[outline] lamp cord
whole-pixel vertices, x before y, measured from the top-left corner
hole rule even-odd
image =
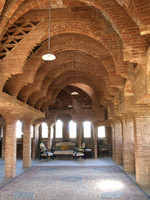
[[[75,90],[75,77],[76,79],[75,74],[76,76],[75,72],[76,74],[75,67],[75,59],[74,62],[74,92]]]
[[[50,21],[51,9],[51,5],[50,0],[49,1],[49,28],[48,41],[48,53],[50,53]]]

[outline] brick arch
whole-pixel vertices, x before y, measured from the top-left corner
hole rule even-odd
[[[35,108],[40,109],[42,111],[44,111],[48,105],[49,105],[54,102],[54,101],[56,97],[60,91],[61,89],[60,90],[61,86],[63,89],[64,87],[73,83],[72,81],[72,77],[65,82],[67,76],[66,74],[66,77],[61,77],[61,79],[60,83],[58,83],[56,88],[52,91],[50,91],[51,86],[50,88],[49,86],[49,93],[48,91],[47,96],[40,98],[35,104]],[[103,96],[102,91],[101,89],[101,96],[99,95],[99,91],[97,91],[97,89],[93,82],[91,80],[87,79],[86,74],[83,75],[85,76],[80,76],[80,78],[76,80],[78,81],[76,82],[81,82],[93,88],[94,94],[93,98],[92,99],[96,100],[98,106],[101,103],[99,102],[103,103],[104,102],[100,101],[100,97]],[[54,84],[55,86],[56,84],[57,83],[53,83],[52,88]]]
[[[68,57],[63,56],[63,54],[61,54],[60,58],[63,57],[65,58],[65,61],[60,60],[59,62],[50,67],[48,63],[47,66],[43,65],[44,66],[40,68],[35,79],[35,81],[33,84],[29,84],[20,90],[20,93],[18,94],[18,98],[23,101],[25,102],[27,101],[27,97],[36,91],[43,90],[42,88],[45,88],[46,86],[42,85],[46,82],[47,78],[45,78],[50,76],[50,81],[54,79],[57,74],[59,74],[63,71],[61,70],[65,70],[64,65],[67,69],[68,66],[66,64],[71,62],[74,61],[74,57],[76,57],[76,62],[80,62],[84,64],[87,70],[92,68],[93,72],[96,73],[97,76],[100,70],[100,74],[103,74],[104,79],[107,80],[106,85],[106,89],[107,91],[111,90],[110,86],[111,82],[111,78],[109,77],[109,73],[106,71],[104,66],[102,65],[100,60],[98,59],[93,59],[92,55],[84,54],[81,52],[76,52],[78,53],[72,52],[66,52],[67,56]],[[121,87],[121,83],[123,87],[123,82],[120,81],[120,85]],[[70,68],[73,68],[73,64],[72,62]],[[48,74],[52,74],[51,76]],[[26,98],[25,96],[24,94],[26,94]],[[42,75],[42,80],[41,78]],[[40,78],[40,82],[39,80]],[[110,80],[110,84],[109,82]]]
[[[103,44],[108,51],[112,56],[116,65],[117,73],[118,75],[121,71],[123,75],[124,76],[128,76],[126,75],[127,73],[126,68],[127,64],[123,62],[123,55],[122,50],[123,48],[122,43],[119,37],[107,21],[104,21],[104,18],[101,17],[99,23],[94,23],[90,17],[89,18],[88,23],[87,20],[80,20],[80,16],[76,17],[75,21],[68,19],[68,13],[64,17],[63,23],[62,21],[58,21],[57,17],[58,13],[56,11],[55,16],[56,14],[56,20],[52,21],[51,35],[53,36],[64,33],[77,33],[85,35],[94,39],[99,42]],[[17,46],[17,47],[12,50],[2,61],[1,64],[1,71],[5,73],[9,73],[13,74],[22,73],[23,69],[26,59],[29,55],[31,50],[35,47],[37,43],[40,43],[46,39],[48,34],[47,31],[47,20],[44,21],[46,22],[42,22],[38,24],[36,28],[29,33]],[[14,58],[14,55],[18,55],[19,51],[19,55],[17,60]],[[29,39],[33,41],[27,46]],[[24,47],[26,47],[25,51],[22,52],[21,49]],[[12,68],[7,67],[11,64]],[[53,52],[53,45],[51,48]],[[17,66],[15,65],[18,60]],[[73,13],[74,16],[77,13]],[[80,24],[77,27],[76,24]],[[101,24],[102,21],[102,26]],[[11,61],[13,60],[14,62]]]
[[[138,26],[140,30],[141,35],[145,35],[150,33],[150,15],[149,17],[150,9],[150,2],[149,0],[145,0],[142,4],[141,1],[142,0],[127,0],[129,1],[125,0],[124,1],[120,0],[117,0],[117,1],[126,11],[129,15],[135,22]]]
[[[140,37],[140,33],[139,32],[138,27],[136,24],[123,8],[116,1],[112,0],[107,0],[103,1],[101,0],[97,1],[93,0],[78,0],[78,2],[82,2],[93,7],[98,9],[102,12],[105,17],[111,24],[119,34],[123,41],[124,46],[125,50],[124,52],[125,60],[136,62],[141,62],[141,56],[145,53],[146,47],[146,42],[144,37]],[[32,3],[34,2],[27,4],[29,3],[23,5],[17,10],[16,15],[13,16],[11,20],[14,22],[15,20],[24,14],[28,11],[32,9],[39,9],[41,4],[44,9],[47,3],[45,2],[44,6],[42,0],[41,1],[39,0],[39,1]],[[72,2],[73,1],[68,1],[64,3],[64,7],[68,6],[68,2]],[[132,41],[137,41],[137,42],[141,48],[137,48],[137,45]],[[57,7],[63,7],[63,5],[59,6],[57,2]],[[130,41],[130,34],[132,35],[132,39]],[[52,5],[56,5],[54,0]],[[131,50],[135,48],[134,52]],[[136,49],[136,53],[135,55],[135,51]],[[129,47],[130,45],[130,48],[126,48]],[[26,11],[25,9],[26,6]],[[123,18],[124,20],[121,19]]]
[[[28,102],[30,104],[33,106],[37,100],[38,99],[47,94],[50,86],[51,84],[54,88],[56,83],[57,86],[57,84],[61,78],[63,79],[62,83],[64,80],[64,76],[66,80],[65,82],[67,82],[67,75],[69,80],[69,77],[71,77],[71,82],[74,83],[74,78],[73,80],[74,74],[73,63],[71,63],[70,66],[70,68],[67,64],[65,68],[64,65],[63,65],[58,68],[57,73],[55,71],[55,77],[49,73],[45,79],[43,83],[40,91],[34,93],[29,97]],[[86,74],[89,80],[90,80],[90,78],[94,77],[94,80],[96,86],[96,80],[100,79],[97,77],[96,79],[96,72],[95,74],[93,70],[91,72],[92,67],[91,69],[90,66],[84,65],[79,63],[78,66],[82,66],[77,68],[76,67],[76,71],[81,73],[78,75]],[[103,82],[103,86],[105,83],[106,82]],[[100,82],[100,80],[98,81]],[[100,87],[100,83],[99,84]]]
[[[141,37],[139,30],[137,25],[124,10],[116,1],[112,0],[108,0],[104,1],[102,0],[97,1],[93,0],[77,0],[86,3],[93,6],[94,7],[99,9],[119,34],[122,39],[124,48],[124,60],[127,61],[142,63],[145,61],[142,58],[143,54],[144,55],[147,48],[146,39],[145,37]],[[130,35],[132,35],[132,39],[130,41]],[[140,48],[137,48],[137,42],[138,44]]]
[[[99,62],[101,62],[105,67],[108,72],[108,75],[110,78],[110,83],[113,84],[114,80],[113,75],[115,78],[115,82],[117,81],[119,86],[123,85],[123,80],[120,76],[116,76],[115,65],[111,57],[103,46],[94,40],[88,37],[82,35],[76,34],[70,34],[68,35],[64,35],[67,36],[62,38],[65,40],[65,43],[61,41],[64,41],[60,38],[62,37],[57,36],[52,44],[52,48],[53,46],[57,49],[57,45],[58,46],[57,55],[56,53],[57,59],[53,62],[47,63],[42,61],[41,56],[42,58],[43,52],[44,51],[46,51],[45,48],[41,49],[40,47],[40,51],[33,55],[27,62],[24,69],[24,73],[22,74],[17,75],[13,76],[9,79],[5,85],[4,90],[5,91],[10,94],[13,95],[17,96],[18,93],[21,88],[29,83],[33,83],[36,77],[36,75],[38,71],[38,69],[42,68],[42,66],[47,65],[49,65],[51,69],[52,67],[58,63],[66,62],[67,57],[66,59],[65,50],[67,50],[71,49],[72,51],[75,50],[82,52],[82,51],[91,55],[95,59],[100,58]],[[61,51],[65,53],[62,55],[62,59],[60,61],[59,55]],[[111,72],[110,76],[109,75],[109,71],[112,71]],[[56,40],[57,44],[56,46],[55,43]],[[75,37],[75,39],[72,38]],[[33,64],[34,61],[34,66]]]
[[[7,29],[7,27],[9,23],[9,21],[17,9],[18,7],[19,9],[20,5],[25,1],[23,0],[12,0],[7,7],[5,6],[6,2],[6,0],[1,0],[0,9],[0,13],[3,12],[3,16],[4,16],[0,22],[0,28],[1,26],[0,33],[0,39],[1,37],[6,29]]]

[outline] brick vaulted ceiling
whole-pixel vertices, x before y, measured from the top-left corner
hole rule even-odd
[[[66,92],[71,91],[75,81],[76,89],[84,95],[87,102],[94,101],[97,106],[102,105],[106,107],[111,103],[114,103],[114,98],[124,89],[125,81],[131,79],[130,71],[137,63],[141,65],[145,63],[145,54],[150,43],[149,37],[150,31],[150,15],[145,15],[145,12],[150,13],[150,0],[75,0],[51,0],[51,39],[50,52],[56,55],[56,60],[49,62],[42,60],[42,55],[47,53],[48,37],[48,14],[49,0],[1,0],[0,3],[0,63],[0,89],[4,92],[37,109],[43,111],[52,106],[57,107],[57,102],[60,101],[59,95],[61,94],[66,96]],[[76,67],[76,78],[74,81],[74,60]]]

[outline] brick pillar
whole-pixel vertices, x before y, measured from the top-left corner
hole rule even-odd
[[[47,147],[48,149],[52,148],[50,147],[51,137],[51,127],[52,126],[48,125],[48,134]]]
[[[35,126],[33,126],[33,133],[32,146],[32,158],[35,159]]]
[[[24,120],[23,133],[24,131],[23,138],[23,168],[27,168],[31,167],[31,121],[29,120]]]
[[[115,130],[115,126],[112,122],[111,124],[112,132],[112,152],[114,162],[116,159],[116,145],[115,142],[116,144]]]
[[[6,131],[6,126],[3,126],[3,132],[2,145],[2,159],[6,158],[5,157],[5,145]]]
[[[115,155],[116,153],[115,157],[115,161],[117,164],[121,164],[123,163],[122,152],[122,124],[120,120],[116,120],[115,123]]]
[[[69,123],[68,119],[63,119],[62,123],[63,121],[63,138],[64,140],[68,140],[69,138]]]
[[[34,154],[35,154],[35,158],[38,158],[39,156],[39,125],[36,125],[35,128],[35,143],[34,144],[35,148],[33,149],[35,149]]]
[[[83,123],[79,122],[77,123],[78,127],[77,131],[78,129],[78,147],[81,147],[82,145],[82,124]]]
[[[97,150],[98,152],[97,147],[97,126],[94,126],[94,158],[97,159],[98,157],[98,153]]]
[[[143,186],[150,186],[150,117],[136,116],[134,121],[135,123],[135,157],[136,175],[136,179],[137,183]]]
[[[17,120],[13,117],[9,118],[7,118],[6,121],[6,130],[5,147],[5,177],[8,178],[12,178],[16,176],[16,124]]]
[[[130,172],[134,173],[135,171],[135,157],[134,140],[134,126],[133,117],[130,117],[130,116],[126,118],[122,118],[123,126],[123,167],[125,172]]]

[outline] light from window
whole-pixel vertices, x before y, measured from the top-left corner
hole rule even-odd
[[[77,126],[75,122],[71,121],[69,123],[69,137],[72,138],[76,138],[77,136]]]
[[[17,138],[21,138],[21,137],[23,133],[22,132],[22,123],[19,119],[16,124],[16,136]]]
[[[58,138],[62,138],[62,134],[63,124],[61,120],[57,120],[56,125],[56,133],[55,137]]]
[[[51,139],[55,138],[54,137],[54,128],[55,127],[51,126]]]
[[[31,138],[33,138],[33,126],[31,126]]]
[[[98,137],[100,138],[104,138],[105,136],[105,126],[101,126],[99,127],[98,128]]]
[[[91,136],[91,122],[87,122],[89,121],[83,123],[83,130],[84,138],[90,138]]]
[[[48,138],[48,127],[46,123],[42,123],[42,138]]]
[[[1,127],[1,138],[3,138],[3,127]]]

